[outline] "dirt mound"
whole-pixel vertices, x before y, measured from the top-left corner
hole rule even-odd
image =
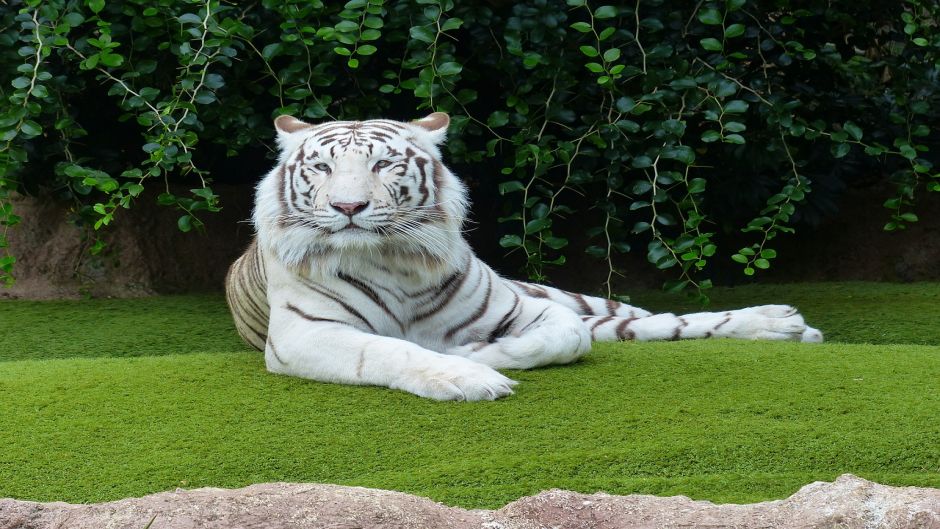
[[[30,197],[17,197],[13,202],[15,212],[22,217],[22,222],[8,231],[10,250],[18,258],[14,271],[16,282],[11,288],[0,288],[0,297],[35,299],[74,298],[83,296],[106,297],[134,297],[154,294],[221,290],[227,268],[247,246],[253,234],[253,226],[245,221],[250,218],[252,195],[251,188],[222,186],[215,191],[223,197],[224,207],[220,213],[204,214],[205,232],[182,233],[176,227],[179,211],[156,205],[154,196],[143,195],[130,210],[119,210],[112,228],[99,233],[108,246],[100,255],[90,255],[88,248],[93,243],[88,230],[77,226],[68,205]]]
[[[66,527],[73,529],[135,528],[168,529],[199,528],[345,528],[527,529],[563,527],[567,529],[698,528],[856,528],[929,529],[940,528],[940,489],[884,486],[847,474],[832,483],[812,482],[787,499],[746,505],[717,505],[680,496],[667,498],[643,495],[615,496],[602,493],[588,494],[553,490],[517,500],[496,511],[462,509],[441,505],[428,499],[397,492],[331,485],[272,483],[232,490],[208,488],[170,492],[100,504],[78,505],[0,500],[0,529],[38,529]]]

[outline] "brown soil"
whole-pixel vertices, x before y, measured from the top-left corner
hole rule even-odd
[[[439,504],[428,499],[397,492],[331,485],[277,483],[261,484],[233,490],[207,488],[169,492],[99,504],[81,505],[0,500],[0,529],[105,528],[163,529],[292,528],[357,528],[514,529],[558,528],[574,529],[751,528],[940,529],[940,489],[884,486],[847,474],[832,483],[813,482],[785,500],[742,505],[718,505],[681,496],[668,498],[643,495],[614,496],[603,493],[585,494],[559,490],[545,491],[535,496],[522,498],[494,511],[460,509]]]

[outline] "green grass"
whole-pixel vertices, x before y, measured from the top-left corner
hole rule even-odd
[[[805,483],[852,472],[872,480],[901,485],[940,486],[940,284],[896,285],[847,283],[768,286],[715,290],[714,308],[780,301],[794,303],[836,343],[812,344],[721,341],[599,344],[588,358],[573,366],[510,373],[522,383],[508,400],[483,403],[436,403],[387,389],[323,384],[266,374],[261,356],[242,345],[235,336],[221,297],[199,296],[69,302],[0,301],[0,491],[0,495],[42,501],[98,502],[181,487],[236,487],[262,481],[313,481],[395,489],[466,507],[493,507],[552,486],[588,492],[678,494],[724,502],[747,502],[787,496]],[[684,300],[655,293],[637,293],[634,302],[661,310],[681,307]]]

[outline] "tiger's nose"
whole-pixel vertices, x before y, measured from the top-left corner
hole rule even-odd
[[[336,210],[350,217],[362,211],[370,204],[367,202],[357,201],[359,202],[331,202],[330,205]]]

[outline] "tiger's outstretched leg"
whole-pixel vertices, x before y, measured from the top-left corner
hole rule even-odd
[[[689,339],[718,337],[760,340],[782,340],[812,342],[822,342],[822,335],[819,330],[806,326],[803,317],[792,307],[784,305],[766,305],[722,312],[704,312],[677,316],[671,313],[657,314],[639,318],[627,318],[612,316],[581,316],[582,320],[588,327],[594,341],[636,340],[640,341]]]
[[[677,316],[671,313],[653,314],[648,311],[611,300],[569,292],[547,286],[511,281],[510,286],[519,293],[530,297],[546,299],[566,306],[582,316],[582,321],[589,327],[594,341],[638,340],[643,341],[722,337],[770,340],[787,340],[809,342],[823,342],[823,336],[819,330],[808,326],[795,308],[785,305],[765,305],[724,312],[706,312]]]

